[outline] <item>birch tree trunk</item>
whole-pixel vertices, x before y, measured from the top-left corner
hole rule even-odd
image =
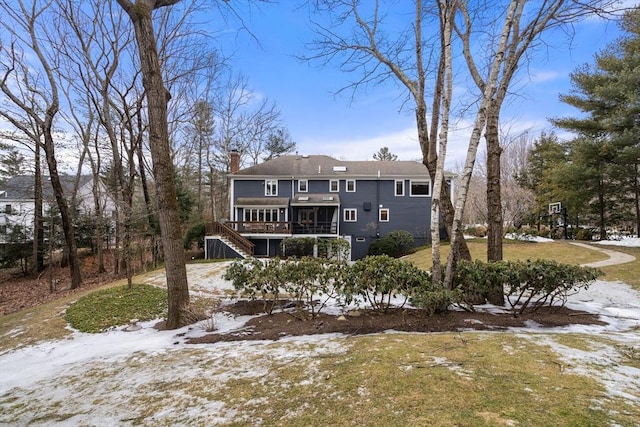
[[[448,136],[449,122],[452,93],[452,53],[451,46],[452,26],[451,21],[455,12],[455,7],[447,0],[439,0],[440,25],[442,29],[441,44],[441,61],[444,65],[444,83],[442,93],[442,110],[440,126],[439,143],[433,188],[431,212],[431,222],[430,226],[432,243],[432,277],[433,283],[442,283],[442,273],[440,251],[440,209],[442,194],[442,186],[444,179],[444,169]]]
[[[510,4],[504,22],[500,39],[495,52],[490,71],[483,90],[480,107],[477,112],[469,142],[467,154],[461,178],[456,201],[453,225],[453,233],[451,247],[447,262],[445,278],[445,285],[451,289],[453,285],[453,277],[460,255],[459,249],[462,236],[462,219],[465,205],[482,132],[486,125],[488,112],[492,100],[496,92],[499,73],[503,64],[508,41],[519,4],[519,0],[513,0]],[[464,11],[464,4],[461,9]]]

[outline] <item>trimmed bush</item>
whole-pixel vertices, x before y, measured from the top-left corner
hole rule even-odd
[[[282,240],[280,244],[280,249],[283,257],[292,257],[301,258],[306,256],[309,257],[313,256],[313,250],[316,243],[316,239],[312,237],[293,237]]]
[[[405,255],[411,252],[415,246],[415,240],[412,234],[403,230],[396,230],[390,232],[387,236],[376,240],[370,245],[368,255],[372,256],[381,255],[386,255],[395,258]]]

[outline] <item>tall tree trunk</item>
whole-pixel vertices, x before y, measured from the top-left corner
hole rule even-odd
[[[598,195],[599,205],[599,218],[600,236],[600,240],[607,240],[606,224],[605,217],[605,198],[604,185],[603,178],[600,178],[599,183]]]
[[[40,144],[38,141],[34,141],[35,166],[34,179],[34,221],[33,225],[34,229],[33,242],[33,251],[32,255],[33,259],[33,272],[36,273],[40,272],[44,267],[44,239],[43,216],[43,201],[42,178]]]
[[[130,17],[134,26],[148,106],[149,128],[149,143],[153,166],[162,243],[163,247],[168,294],[168,312],[166,325],[167,329],[175,329],[188,323],[190,319],[189,308],[189,294],[184,252],[177,202],[177,197],[168,131],[167,114],[167,105],[170,95],[164,86],[153,27],[152,12],[156,5],[168,5],[176,2],[167,1],[161,2],[146,0],[138,0],[134,4],[126,0],[117,0]]]
[[[57,205],[59,209],[61,218],[63,232],[65,240],[71,279],[71,289],[77,289],[81,284],[81,278],[79,262],[77,255],[77,248],[75,238],[75,233],[73,227],[73,218],[66,200],[64,194],[57,168],[57,161],[54,154],[54,144],[53,137],[51,132],[53,115],[47,112],[47,119],[45,120],[44,137],[44,149],[50,175],[50,180]]]
[[[485,136],[487,145],[487,216],[488,220],[487,239],[487,262],[501,261],[503,258],[502,246],[503,226],[503,215],[501,199],[501,159],[502,149],[499,143],[498,127],[499,117],[499,107],[494,103],[490,109],[487,120],[487,127]],[[504,292],[502,284],[498,284],[495,288],[488,290],[487,299],[491,304],[498,305],[504,305]]]
[[[501,197],[501,159],[502,149],[499,144],[498,127],[498,111],[493,110],[489,113],[487,121],[486,137],[487,151],[487,203],[488,225],[487,235],[488,239],[487,248],[487,259],[489,262],[494,261],[499,261],[503,259],[502,245],[503,225],[503,219]]]
[[[635,166],[634,187],[635,214],[635,235],[640,237],[640,191],[638,175],[638,165],[636,162]]]

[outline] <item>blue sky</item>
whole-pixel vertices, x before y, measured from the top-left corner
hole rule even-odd
[[[222,39],[225,52],[232,52],[231,66],[248,77],[250,89],[275,102],[281,110],[284,123],[297,143],[299,152],[307,154],[326,154],[348,160],[369,160],[380,147],[387,146],[403,160],[421,159],[412,111],[400,111],[404,91],[392,85],[372,88],[358,94],[353,102],[348,94],[336,96],[336,92],[347,84],[350,76],[338,70],[336,65],[309,64],[300,61],[295,57],[305,53],[305,44],[312,40],[313,36],[307,10],[296,8],[294,2],[283,1],[278,4],[266,4],[242,17],[255,39],[244,31],[234,32],[234,23],[227,21],[230,26]],[[576,110],[558,101],[558,95],[570,91],[569,74],[581,64],[593,62],[593,56],[619,35],[617,27],[614,23],[592,19],[575,25],[575,35],[571,43],[562,33],[555,33],[547,36],[548,48],[537,50],[529,66],[520,70],[517,86],[518,97],[513,97],[503,106],[502,117],[514,136],[528,129],[536,136],[543,130],[551,130],[548,117],[578,114]],[[461,163],[466,152],[467,133],[461,124],[453,135],[447,157],[447,164],[449,168]],[[464,91],[464,84],[455,90]]]

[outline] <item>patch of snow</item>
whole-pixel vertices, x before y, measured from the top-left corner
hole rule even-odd
[[[535,242],[539,243],[550,242],[554,242],[554,240],[552,239],[539,236],[535,236],[527,234],[509,233],[505,234],[505,239],[524,241]]]
[[[634,247],[640,247],[640,238],[636,237],[623,237],[619,239],[606,240],[596,241],[589,242],[589,243],[603,245],[617,246]]]
[[[145,423],[172,424],[212,424],[243,420],[237,409],[226,403],[190,394],[181,395],[163,394],[160,390],[165,383],[202,381],[214,391],[222,390],[231,379],[249,379],[261,382],[272,381],[272,364],[304,363],[309,372],[309,386],[320,383],[326,373],[318,371],[316,359],[325,355],[344,354],[348,349],[347,338],[339,334],[331,334],[284,338],[275,343],[270,341],[255,341],[194,345],[184,344],[188,338],[201,336],[207,333],[201,325],[183,328],[175,331],[158,331],[152,327],[158,321],[140,322],[138,331],[125,332],[126,325],[100,334],[73,333],[70,339],[45,342],[0,354],[0,401],[7,409],[0,416],[0,424],[28,424],[39,416],[48,414],[54,404],[56,413],[73,415],[63,421],[55,420],[57,425],[97,424],[126,425],[141,423],[135,399],[145,397],[166,410],[156,412],[153,419],[143,418]],[[549,344],[560,353],[577,372],[592,376],[606,385],[610,395],[639,400],[640,370],[622,364],[620,352],[615,346],[602,344],[593,351],[585,352],[559,345],[553,340],[556,333],[606,334],[606,338],[622,345],[633,346],[640,342],[640,295],[625,283],[596,281],[589,288],[569,297],[567,306],[572,309],[598,314],[607,325],[574,325],[563,328],[544,328],[532,321],[525,330],[517,329],[518,334],[536,343]],[[230,282],[221,278],[226,265],[195,264],[187,266],[193,292],[227,298],[234,290]],[[218,332],[225,332],[241,329],[252,316],[238,316],[216,313],[214,319]],[[346,313],[357,307],[341,307],[333,300],[323,312]],[[445,366],[466,377],[469,373],[443,359],[433,358],[434,363]],[[485,305],[475,309],[498,313],[508,312],[508,308]],[[164,274],[154,273],[148,277],[153,284],[164,285]],[[7,334],[19,334],[21,330],[13,330]],[[17,413],[18,419],[5,418]],[[254,417],[246,423],[258,422]],[[28,409],[19,409],[24,404]]]

